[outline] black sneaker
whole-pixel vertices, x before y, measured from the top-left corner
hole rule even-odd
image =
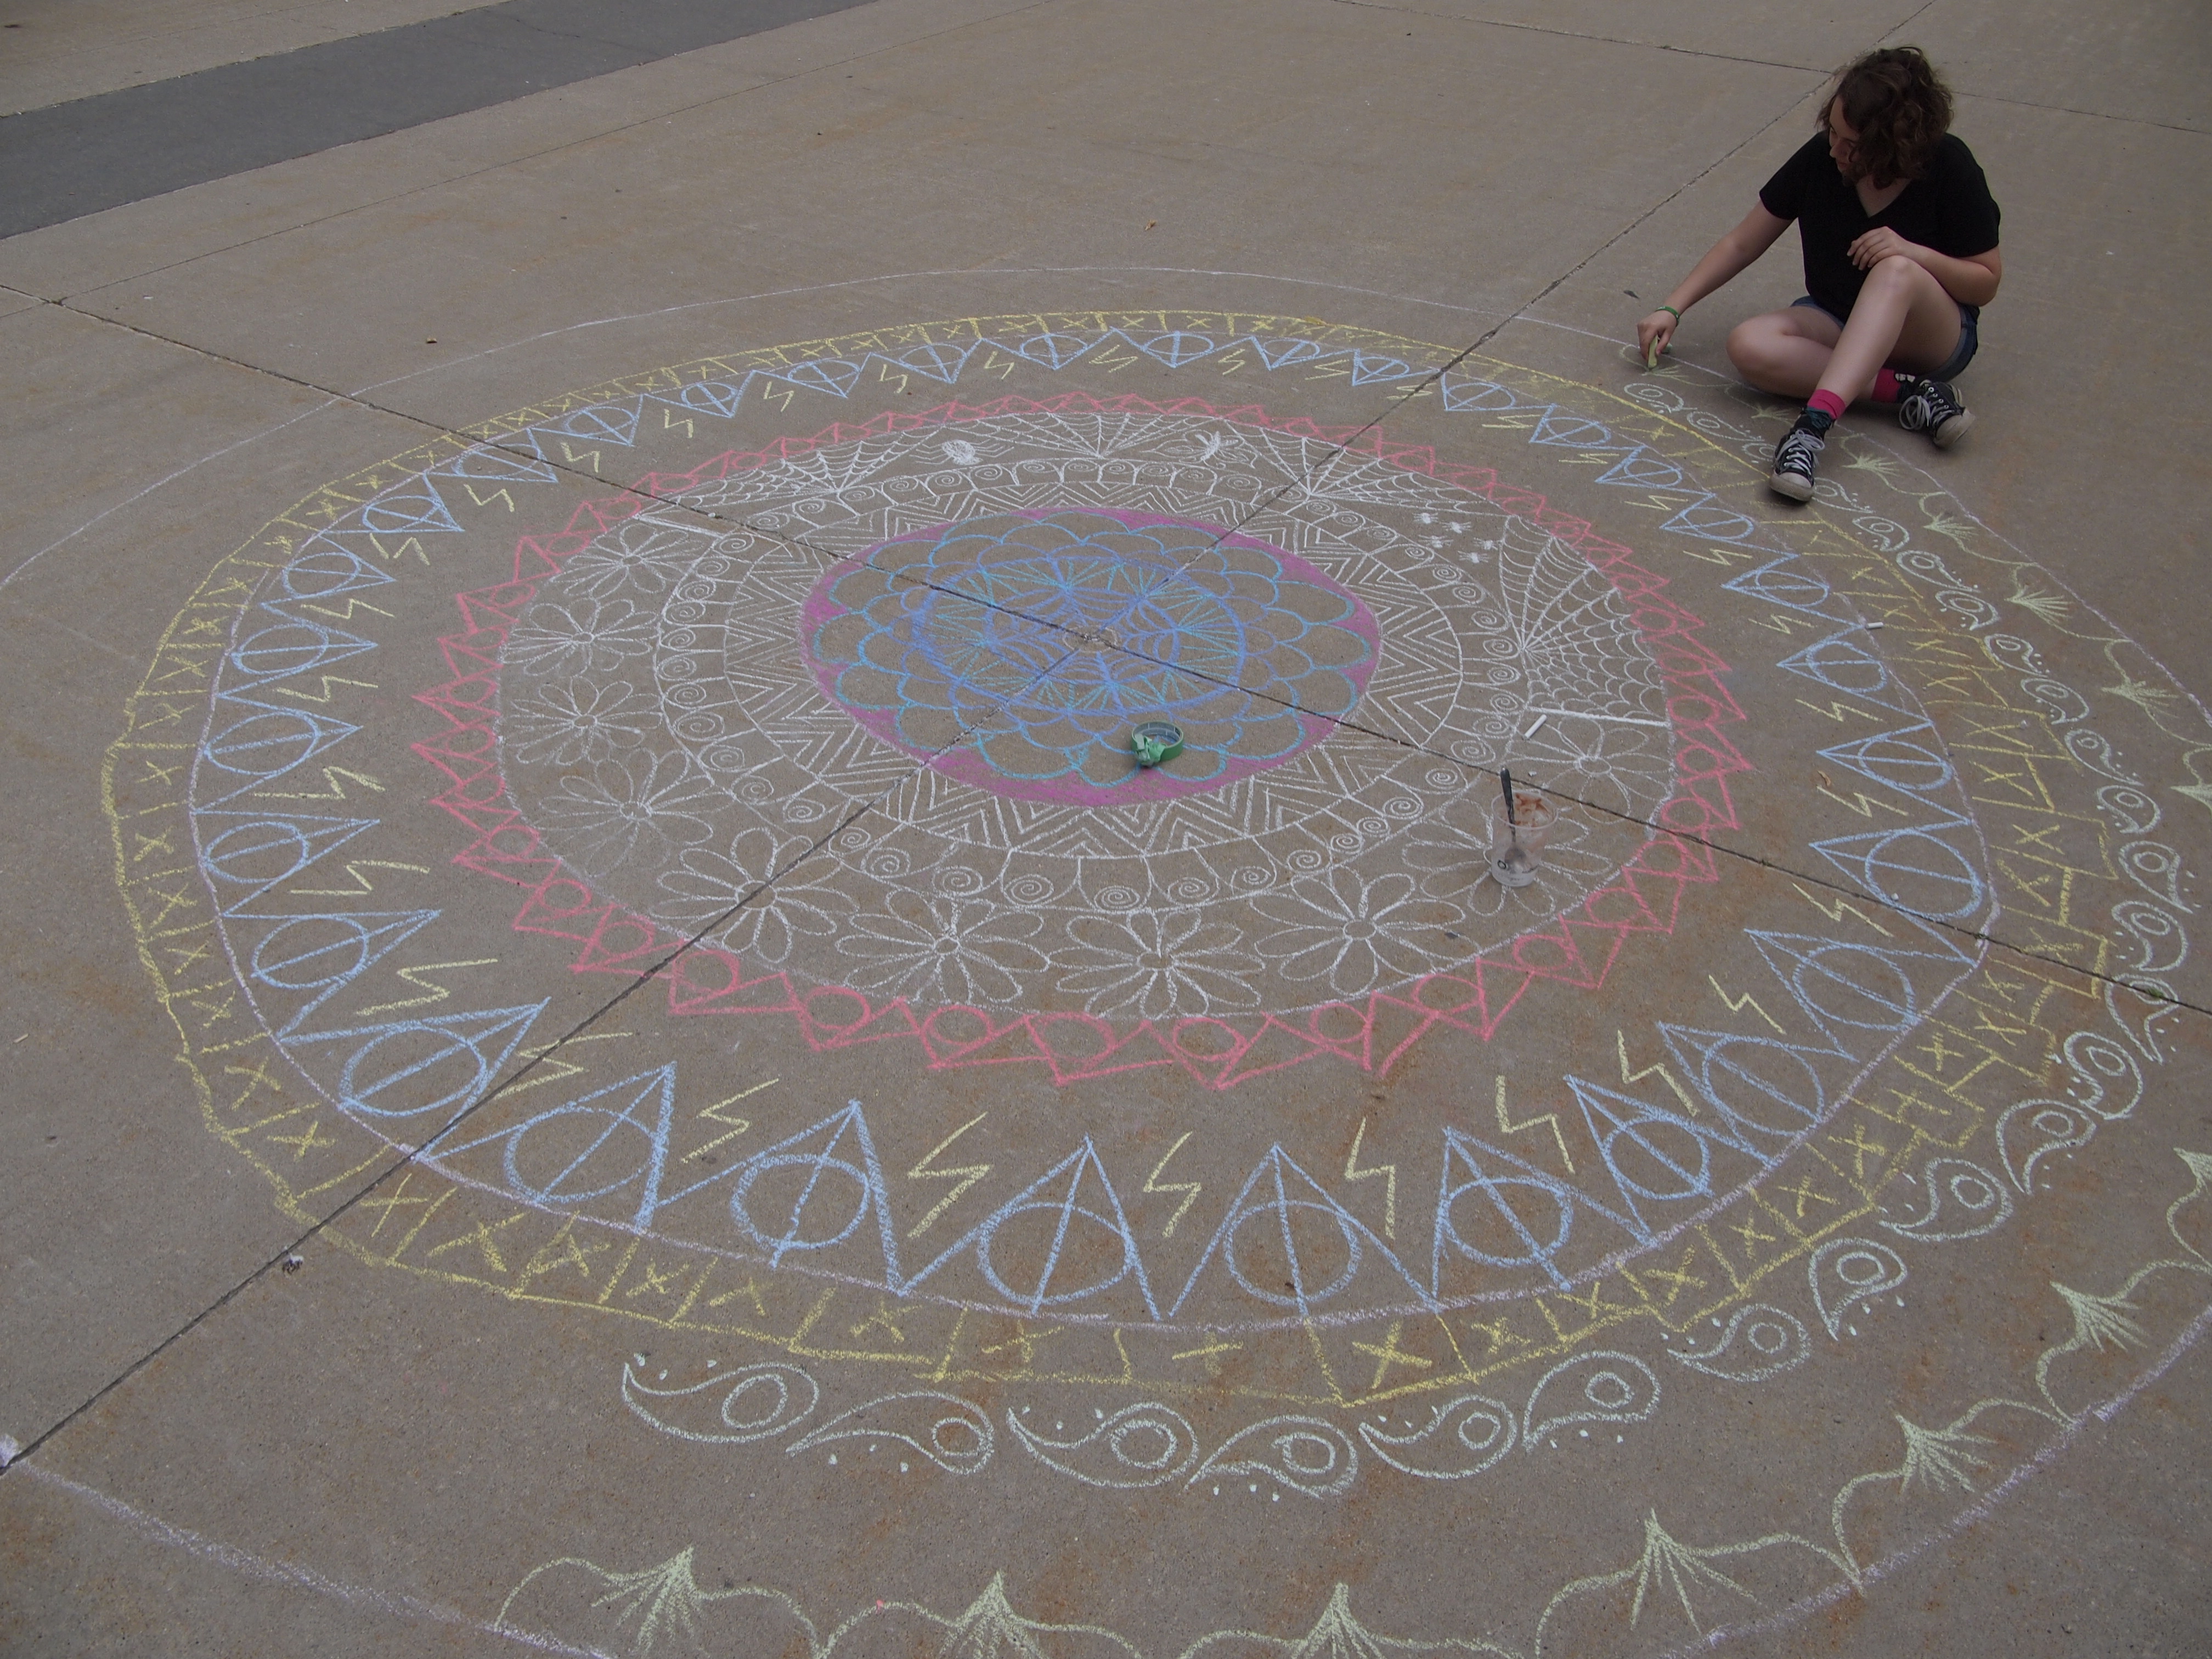
[[[1906,429],[1926,432],[1937,448],[1949,448],[1966,435],[1975,423],[1975,416],[1960,403],[1952,383],[1918,377],[1899,375],[1900,396],[1897,407],[1899,422]]]
[[[1778,494],[1796,501],[1807,501],[1814,495],[1815,461],[1825,447],[1825,440],[1801,418],[1778,446],[1769,485]]]

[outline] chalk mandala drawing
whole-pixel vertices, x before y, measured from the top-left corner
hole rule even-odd
[[[984,317],[727,352],[550,400],[318,490],[217,567],[168,629],[106,772],[120,889],[208,1121],[312,1222],[368,1261],[638,1334],[612,1420],[658,1454],[969,1493],[1034,1482],[1200,1515],[1482,1491],[1510,1512],[1580,1456],[1653,1492],[1633,1544],[1571,1540],[1469,1639],[1378,1636],[1336,1591],[1306,1637],[1221,1630],[1188,1646],[1574,1653],[1668,1646],[1709,1626],[1854,1589],[2130,1397],[2203,1327],[2207,1155],[2184,1146],[2187,1191],[2097,1173],[2171,1146],[2159,1083],[2208,987],[2192,955],[2212,721],[2137,647],[1887,451],[1847,434],[1810,509],[1786,515],[1762,493],[1775,417],[1669,368],[1601,388],[1385,334],[1279,318],[1192,312]],[[771,1614],[813,1656],[879,1641],[1135,1648],[1117,1634],[1022,1619],[1000,1579],[958,1617],[890,1601],[823,1635],[783,1592],[701,1587],[696,1547],[635,1571],[561,1557],[520,1578],[501,1620],[629,1652]],[[2029,1218],[2059,1277],[2044,1300],[2074,1331],[2005,1383],[1983,1301],[1942,1340],[1982,1380],[1933,1413],[1908,1333],[1954,1283],[2006,1273]],[[1483,823],[1505,765],[1563,809],[1540,883],[1513,891],[1481,878]],[[1792,1438],[1778,1473],[1715,1425],[1750,1389],[1784,1420],[1837,1367],[1871,1416]],[[1732,1505],[1717,1519],[1654,1458],[1689,1436]],[[1153,714],[1185,726],[1185,755],[1139,771],[1126,728]]]

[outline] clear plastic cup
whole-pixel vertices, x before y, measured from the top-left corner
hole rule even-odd
[[[1513,812],[1510,819],[1502,796],[1492,809],[1489,860],[1491,872],[1501,885],[1510,888],[1526,887],[1536,879],[1541,852],[1559,817],[1556,810],[1544,795],[1516,786],[1513,796]]]

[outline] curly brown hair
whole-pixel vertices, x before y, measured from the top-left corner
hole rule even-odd
[[[1844,122],[1857,134],[1852,166],[1856,175],[1868,177],[1878,189],[1923,174],[1937,145],[1950,129],[1952,94],[1920,48],[1908,46],[1875,50],[1840,70],[1833,92],[1822,106],[1817,125],[1830,131],[1832,115],[1839,106]]]

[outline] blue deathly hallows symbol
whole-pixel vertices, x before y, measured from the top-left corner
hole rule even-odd
[[[1855,773],[1892,789],[1923,795],[1948,785],[1955,776],[1954,768],[1941,748],[1941,741],[1931,724],[1924,721],[1822,749],[1820,755]]]
[[[923,343],[884,359],[898,370],[917,374],[950,386],[956,383],[969,359],[981,344],[973,341],[962,344],[941,342]]]
[[[1404,380],[1427,372],[1396,358],[1363,352],[1355,349],[1352,354],[1351,384],[1355,386]]]
[[[1987,889],[1982,874],[1971,860],[1938,831],[1972,833],[1970,823],[1954,816],[1926,825],[1889,828],[1813,842],[1814,848],[1869,896],[1901,910],[1940,920],[1960,921],[1976,915],[1984,906]]]
[[[1011,340],[994,339],[990,343],[1012,355],[1058,371],[1093,349],[1104,336],[1087,337],[1073,334],[1048,332]]]
[[[465,1153],[490,1145],[501,1147],[501,1175],[509,1189],[532,1204],[572,1208],[635,1185],[640,1188],[632,1224],[647,1226],[659,1206],[671,1148],[676,1068],[672,1061],[537,1112],[522,1121],[434,1146],[434,1156],[452,1170]]]
[[[1169,1314],[1179,1311],[1216,1261],[1243,1293],[1278,1310],[1305,1316],[1351,1287],[1368,1259],[1382,1261],[1423,1307],[1433,1300],[1380,1237],[1337,1201],[1277,1145],[1270,1148],[1247,1177]]]
[[[1594,481],[1599,484],[1644,489],[1672,489],[1680,484],[1684,474],[1679,465],[1641,445],[1628,452]]]
[[[224,723],[203,740],[202,755],[213,767],[245,781],[220,799],[227,799],[264,785],[328,750],[359,730],[357,726],[304,708],[264,703],[229,691],[216,696],[215,719]]]
[[[1747,929],[1747,934],[1808,1020],[1841,1046],[1850,1032],[1892,1036],[1911,1030],[1921,1018],[1925,1000],[1913,975],[1931,972],[1925,963],[1963,972],[1972,966],[1972,958],[1885,947],[1818,937]]]
[[[326,1031],[296,1033],[282,1041],[285,1052],[326,1084],[343,1111],[392,1121],[459,1112],[490,1087],[548,1001],[535,1004],[367,1024]],[[334,1079],[307,1062],[329,1048],[343,1053]]]
[[[1440,1302],[1446,1298],[1444,1276],[1454,1258],[1465,1258],[1492,1271],[1537,1267],[1560,1289],[1571,1282],[1559,1259],[1571,1242],[1577,1220],[1603,1220],[1640,1241],[1645,1231],[1629,1217],[1589,1197],[1573,1186],[1501,1149],[1447,1127],[1432,1243],[1431,1294]],[[1512,1249],[1490,1248],[1492,1242]]]
[[[1566,1080],[1626,1209],[1647,1235],[1655,1231],[1652,1218],[1661,1206],[1684,1200],[1710,1200],[1717,1193],[1715,1153],[1725,1152],[1749,1158],[1764,1171],[1773,1159],[1733,1133],[1571,1075]]]
[[[641,396],[626,404],[596,404],[576,410],[557,421],[539,423],[532,428],[532,434],[541,438],[549,435],[583,444],[608,443],[624,447],[634,447],[641,416],[643,400]]]
[[[332,912],[292,915],[278,920],[240,954],[250,991],[265,1019],[272,1017],[270,1004],[305,998],[276,1028],[279,1040],[296,1033],[316,1010],[441,914],[433,909],[396,912]]]
[[[417,475],[371,499],[349,517],[356,520],[357,529],[373,535],[413,535],[427,533],[460,532],[460,527],[444,500],[425,475]],[[347,527],[343,520],[333,530]]]
[[[1158,1311],[1133,1231],[1092,1141],[1087,1135],[1079,1148],[974,1227],[906,1282],[909,1291],[948,1262],[970,1253],[995,1294],[1033,1317],[1048,1308],[1066,1308],[1093,1298],[1133,1276],[1148,1315],[1157,1319]]]
[[[379,820],[278,813],[204,811],[194,815],[195,833],[201,843],[200,866],[216,892],[220,912],[228,916],[246,914],[246,907],[309,867],[331,850],[377,823]]]
[[[1658,1034],[1701,1099],[1746,1143],[1771,1148],[1785,1146],[1826,1116],[1829,1108],[1827,1085],[1814,1060],[1850,1059],[1844,1049],[1790,1043],[1766,1035],[1714,1031],[1659,1023]]]
[[[1756,533],[1759,526],[1750,517],[1719,504],[1719,496],[1711,492],[1702,492],[1697,498],[1685,505],[1659,526],[1662,532],[1714,541],[1742,542]]]
[[[386,585],[396,580],[392,574],[369,563],[351,548],[319,536],[307,539],[279,574],[276,581],[279,591],[271,604],[301,601],[326,601],[358,590]],[[353,608],[349,605],[343,615],[349,618]]]
[[[1279,337],[1263,340],[1255,336],[1248,336],[1242,343],[1249,343],[1260,357],[1265,368],[1272,371],[1292,365],[1314,362],[1324,356],[1326,349],[1320,343],[1304,337]]]
[[[744,386],[733,386],[723,381],[706,380],[690,383],[672,392],[655,394],[656,400],[698,414],[710,414],[725,419],[733,417],[741,405],[744,389],[755,376],[748,375]]]
[[[1828,635],[1779,660],[1778,666],[1833,690],[1893,707],[1888,697],[1896,680],[1882,659],[1866,646],[1858,629]]]
[[[856,1101],[813,1126],[752,1155],[737,1167],[729,1201],[731,1212],[740,1231],[777,1266],[790,1254],[811,1255],[830,1249],[859,1235],[858,1253],[866,1259],[872,1244],[880,1255],[879,1282],[893,1291],[902,1290],[893,1225],[879,1162],[860,1104]]]
[[[233,672],[258,685],[307,672],[327,670],[337,663],[378,648],[376,642],[334,627],[292,616],[270,605],[260,610],[282,620],[258,629],[233,647],[225,658]]]
[[[1612,447],[1613,441],[1612,432],[1601,423],[1552,405],[1543,409],[1528,441],[1531,444],[1587,449]]]
[[[558,474],[542,460],[532,459],[491,444],[479,444],[464,451],[428,471],[432,476],[448,476],[465,480],[503,484],[519,483],[554,482]]]
[[[1121,331],[1115,331],[1131,346],[1172,368],[1212,356],[1218,348],[1211,337],[1175,330],[1141,341]]]
[[[1796,555],[1790,555],[1741,573],[1723,584],[1724,589],[1780,606],[1818,615],[1832,593],[1828,582]]]
[[[1510,389],[1492,381],[1474,380],[1455,380],[1447,375],[1441,388],[1444,408],[1450,412],[1474,411],[1490,413],[1509,411],[1521,406],[1518,399]]]
[[[848,397],[858,383],[861,371],[860,364],[841,359],[828,358],[805,361],[776,371],[772,377],[801,388],[823,392],[842,398]]]

